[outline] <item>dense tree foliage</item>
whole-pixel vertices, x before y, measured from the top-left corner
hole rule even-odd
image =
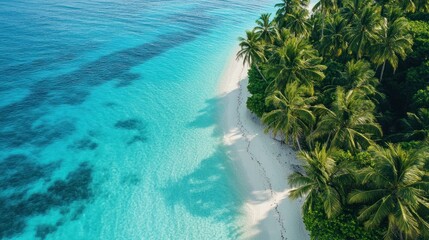
[[[386,149],[379,146],[372,146],[370,152],[374,160],[373,165],[360,170],[357,174],[363,188],[355,190],[349,194],[349,203],[364,203],[363,207],[359,214],[358,219],[364,221],[365,227],[375,229],[387,223],[387,230],[385,236],[388,239],[416,239],[423,231],[429,231],[429,224],[419,212],[419,208],[429,208],[429,198],[428,194],[429,186],[429,182],[423,178],[427,174],[423,168],[428,153],[416,150],[408,152],[399,147],[389,143]]]
[[[292,174],[288,180],[293,189],[290,193],[291,198],[305,198],[303,207],[305,224],[313,239],[429,239],[429,38],[429,0],[423,0],[340,0],[319,0],[310,13],[308,0],[284,0],[274,6],[278,9],[275,15],[262,14],[253,30],[246,32],[246,38],[240,38],[240,50],[237,56],[250,66],[248,90],[252,94],[247,101],[247,107],[260,118],[267,131],[278,136],[301,151],[298,156],[302,161],[302,170]]]
[[[308,96],[308,87],[303,85],[299,86],[298,82],[293,82],[286,85],[286,87],[283,93],[277,90],[274,91],[270,96],[266,97],[266,105],[270,105],[274,107],[274,110],[264,113],[262,117],[262,122],[267,125],[266,131],[272,131],[275,136],[279,132],[284,134],[285,142],[294,142],[301,150],[299,139],[309,133],[315,121],[315,117],[310,109],[310,105],[312,98]]]
[[[343,240],[354,239],[367,240],[382,239],[382,231],[376,230],[370,229],[372,230],[365,229],[363,225],[355,218],[353,213],[349,213],[345,211],[334,217],[328,218],[322,209],[320,202],[319,200],[312,211],[307,211],[303,219],[305,224],[307,228],[310,232],[311,239],[324,240]]]
[[[325,146],[321,147],[318,145],[312,152],[301,151],[298,157],[304,161],[303,167],[305,171],[305,174],[298,172],[292,174],[289,179],[290,184],[297,187],[290,192],[290,197],[294,199],[300,197],[307,196],[303,206],[304,210],[310,212],[314,209],[318,202],[322,202],[322,208],[324,212],[329,218],[337,215],[341,212],[343,203],[342,196],[344,196],[344,190],[340,184],[342,182],[349,182],[352,177],[350,173],[344,165],[337,162],[333,157],[333,150],[329,149]]]

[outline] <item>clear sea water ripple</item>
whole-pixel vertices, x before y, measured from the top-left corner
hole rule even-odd
[[[165,0],[161,1],[147,0],[114,1],[110,0],[80,1],[40,0],[0,0],[0,170],[0,239],[235,239],[241,236],[243,198],[221,143],[218,121],[217,105],[221,98],[217,96],[218,80],[229,56],[236,47],[238,34],[251,27],[261,12],[272,11],[275,0],[199,0],[193,1]]]

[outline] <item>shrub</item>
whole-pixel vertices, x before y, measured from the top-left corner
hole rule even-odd
[[[268,82],[264,81],[259,72],[256,68],[257,67],[251,67],[248,72],[249,82],[247,87],[249,92],[252,94],[247,100],[246,104],[248,109],[259,117],[261,117],[263,113],[267,112],[269,110],[267,106],[265,104],[265,100],[267,96],[266,89],[268,86]]]
[[[312,240],[370,240],[383,239],[382,231],[380,229],[376,230],[369,230],[365,229],[362,225],[352,214],[348,213],[343,213],[328,220],[323,210],[320,203],[311,211],[304,213],[304,223],[308,231],[310,231],[310,236]]]

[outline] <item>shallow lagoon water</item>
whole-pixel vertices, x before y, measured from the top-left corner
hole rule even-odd
[[[241,209],[244,200],[221,143],[221,137],[217,123],[218,81],[228,58],[237,46],[237,36],[250,27],[261,12],[273,11],[274,0],[257,0],[135,1],[116,1],[106,0],[84,1],[35,0],[3,1],[0,5],[0,125],[0,239],[235,239],[240,236],[243,217]]]

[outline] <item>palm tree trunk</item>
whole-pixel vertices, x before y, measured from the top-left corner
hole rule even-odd
[[[361,51],[361,46],[363,42],[363,40],[361,37],[358,44],[358,48],[356,54],[356,59],[359,60],[361,56],[360,56],[359,52]]]
[[[382,78],[384,73],[386,61],[386,59],[383,63],[382,69],[380,77],[380,83],[382,82]],[[384,18],[385,25],[387,26],[387,18]],[[385,38],[387,38],[387,32],[385,32]]]
[[[321,40],[323,40],[324,36],[325,21],[325,13],[323,11],[323,4],[322,6],[322,10],[321,8],[322,12],[322,27],[321,32],[322,30],[321,35]]]
[[[330,141],[331,135],[331,133],[329,133],[328,136],[326,143],[330,145],[331,145]]]
[[[259,73],[265,82],[267,82],[266,78],[264,76],[260,70],[257,64],[255,64],[256,67]]]
[[[296,140],[299,151],[301,151],[302,150],[300,145],[298,136],[296,136]]]
[[[380,79],[380,84],[382,81],[383,75],[385,68],[386,61],[384,61],[381,72]]]

